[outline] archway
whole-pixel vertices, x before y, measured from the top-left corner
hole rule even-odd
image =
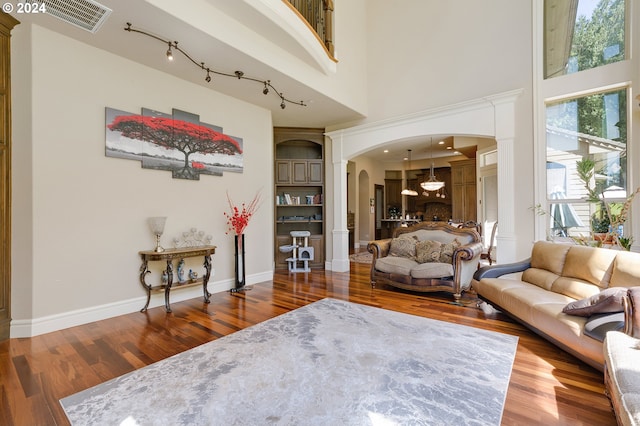
[[[515,117],[515,103],[522,90],[517,90],[449,106],[411,114],[401,117],[361,125],[326,133],[332,140],[334,199],[333,211],[334,219],[334,228],[326,244],[332,248],[331,261],[326,262],[332,271],[349,271],[348,246],[348,235],[346,223],[346,204],[340,194],[346,194],[346,176],[344,172],[347,161],[370,150],[395,140],[437,134],[468,135],[494,138],[497,142],[498,162],[498,184],[504,194],[514,193],[515,187],[513,144],[516,126]],[[503,260],[507,262],[516,261],[509,257],[516,252],[515,227],[515,213],[513,197],[501,197],[499,207],[501,217],[499,225],[500,244],[506,254]]]

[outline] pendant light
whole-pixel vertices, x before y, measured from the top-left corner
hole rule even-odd
[[[413,196],[417,196],[418,195],[417,191],[408,188],[408,175],[407,177],[407,187],[401,191],[401,195]],[[409,170],[411,170],[411,149],[409,149],[408,152],[408,156]],[[408,171],[405,171],[406,175]]]
[[[431,137],[431,162],[430,175],[427,181],[421,183],[420,185],[424,190],[429,191],[437,191],[443,188],[446,184],[442,181],[438,181],[435,176],[434,172],[433,153],[433,141]]]

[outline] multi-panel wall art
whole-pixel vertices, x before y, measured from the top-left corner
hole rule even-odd
[[[141,114],[135,114],[106,107],[106,156],[141,161],[143,168],[172,171],[173,178],[199,180],[200,174],[204,174],[221,176],[224,171],[243,172],[243,142],[241,138],[224,134],[221,127],[200,122],[198,115],[175,109],[174,108],[171,115],[143,108]]]

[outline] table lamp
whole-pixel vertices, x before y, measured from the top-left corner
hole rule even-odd
[[[160,244],[160,239],[163,233],[167,217],[152,217],[147,220],[152,231],[156,237],[156,246],[154,250],[156,252],[163,252],[164,248]]]

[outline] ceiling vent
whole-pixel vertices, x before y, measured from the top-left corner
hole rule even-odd
[[[92,33],[96,33],[111,13],[112,10],[92,0],[43,0],[46,7],[46,13],[70,24],[88,31]]]

